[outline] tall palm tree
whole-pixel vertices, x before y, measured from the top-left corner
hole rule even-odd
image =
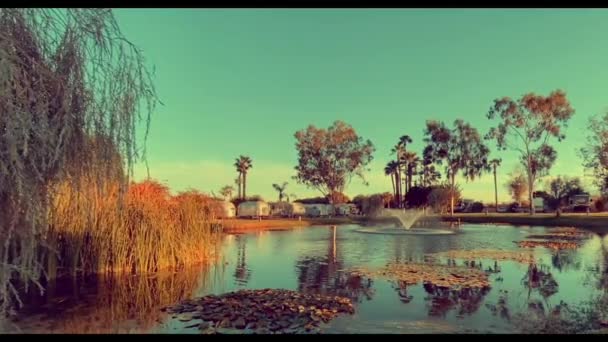
[[[493,170],[494,179],[495,191],[495,207],[496,211],[498,211],[498,207],[497,190],[497,167],[501,165],[501,161],[503,161],[499,158],[495,158],[491,160],[490,159],[489,164]]]
[[[242,197],[241,189],[242,191],[241,182],[241,175],[240,172],[234,182],[237,187],[238,191],[237,198],[239,199],[243,198]]]
[[[241,155],[235,161],[234,165],[241,178],[242,194],[242,199],[246,198],[246,178],[248,170],[252,168],[252,161],[250,157]]]
[[[391,178],[393,189],[394,198],[398,197],[397,189],[398,175],[398,170],[399,166],[398,162],[393,160],[388,162],[384,169],[385,173],[385,175],[392,177]]]
[[[273,188],[277,191],[279,192],[279,202],[282,202],[283,198],[284,196],[285,198],[285,191],[288,184],[287,182],[283,182],[281,185],[274,183],[276,184],[272,184]]]
[[[412,186],[412,182],[414,171],[415,171],[420,160],[416,153],[414,152],[406,152],[404,156],[404,161],[406,165],[407,174],[406,175],[406,180],[407,184],[406,189],[406,195],[409,190],[410,190]]]
[[[397,155],[397,160],[399,164],[398,173],[398,203],[401,208],[403,201],[403,197],[405,194],[402,190],[401,184],[402,178],[402,168],[404,164],[404,159],[403,161],[404,156],[407,151],[407,145],[413,142],[409,135],[404,135],[399,138],[397,145],[390,151]]]

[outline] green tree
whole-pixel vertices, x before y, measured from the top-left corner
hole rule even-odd
[[[371,141],[362,139],[351,126],[341,121],[336,121],[327,129],[317,128],[312,125],[295,133],[296,143],[296,148],[298,152],[298,164],[295,168],[297,173],[294,178],[300,183],[318,190],[326,196],[335,192],[342,193],[354,175],[365,181],[364,175],[365,167],[371,162],[374,147]]]
[[[425,140],[427,153],[432,159],[439,164],[445,165],[449,183],[453,191],[450,206],[450,214],[453,215],[453,211],[455,196],[455,181],[456,177],[460,172],[466,180],[473,180],[480,175],[483,171],[488,169],[488,163],[487,161],[489,150],[483,143],[477,129],[462,120],[458,119],[454,121],[454,128],[450,129],[442,122],[432,120],[426,121]]]
[[[608,112],[602,116],[595,116],[589,119],[588,130],[589,134],[585,146],[578,151],[583,159],[583,166],[593,172],[594,176],[594,183],[604,196],[608,196]]]
[[[570,178],[566,176],[558,176],[547,183],[547,189],[550,194],[561,204],[569,197],[573,195],[579,194],[584,192],[582,184],[580,178],[576,177]]]
[[[252,167],[252,162],[251,158],[247,156],[242,155],[238,157],[240,158],[236,158],[234,166],[239,174],[239,181],[241,188],[240,194],[242,199],[246,197],[246,177],[248,172]]]
[[[506,186],[509,193],[514,201],[521,205],[524,196],[528,190],[528,184],[525,176],[518,170],[517,170],[510,174],[510,179],[507,181]]]
[[[560,90],[552,91],[547,97],[530,93],[526,94],[517,100],[506,97],[494,100],[494,104],[490,109],[487,116],[490,120],[499,119],[497,126],[490,129],[485,138],[495,140],[499,149],[505,150],[509,149],[519,152],[520,160],[526,171],[528,184],[530,215],[534,215],[534,208],[532,198],[535,181],[546,174],[554,163],[557,155],[556,151],[548,144],[549,138],[553,137],[560,141],[566,138],[562,128],[566,126],[568,121],[574,113],[574,109],[570,105],[565,93]]]

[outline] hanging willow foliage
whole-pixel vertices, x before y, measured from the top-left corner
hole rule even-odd
[[[144,154],[136,142],[136,125],[144,121],[147,135],[151,112],[158,100],[141,51],[122,35],[111,9],[0,9],[0,303],[5,309],[12,300],[19,300],[14,280],[20,279],[24,285],[32,282],[40,287],[38,280],[43,270],[42,262],[49,251],[45,242],[48,225],[48,210],[53,198],[54,184],[67,181],[74,188],[83,183],[80,178],[93,176],[98,184],[117,180],[126,185],[129,179],[120,171],[124,162],[128,176],[132,174],[133,163]],[[96,139],[105,143],[95,143]]]

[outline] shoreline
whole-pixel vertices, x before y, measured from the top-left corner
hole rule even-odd
[[[491,213],[487,214],[481,213],[473,214],[454,214],[454,216],[444,215],[440,216],[442,221],[447,222],[458,222],[475,223],[479,224],[483,223],[502,224],[537,226],[558,227],[571,226],[596,230],[598,229],[608,233],[608,213],[592,213],[588,215],[585,213],[563,213],[560,217],[556,217],[554,213],[539,213],[532,216],[528,214],[510,213]]]
[[[230,219],[216,222],[223,224],[223,233],[231,234],[234,233],[243,233],[259,231],[276,231],[313,226],[335,225],[354,224],[364,225],[370,223],[387,223],[394,222],[394,218],[370,218],[362,216],[351,216],[349,217],[308,218],[303,218],[299,220],[295,218],[269,218],[260,220],[254,219]]]

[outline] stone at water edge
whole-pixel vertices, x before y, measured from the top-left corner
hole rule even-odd
[[[241,317],[240,317],[233,322],[233,326],[238,329],[244,329],[246,327],[246,323],[245,320]]]
[[[179,321],[186,322],[191,321],[193,318],[191,314],[187,314],[181,314],[177,316],[177,318]]]

